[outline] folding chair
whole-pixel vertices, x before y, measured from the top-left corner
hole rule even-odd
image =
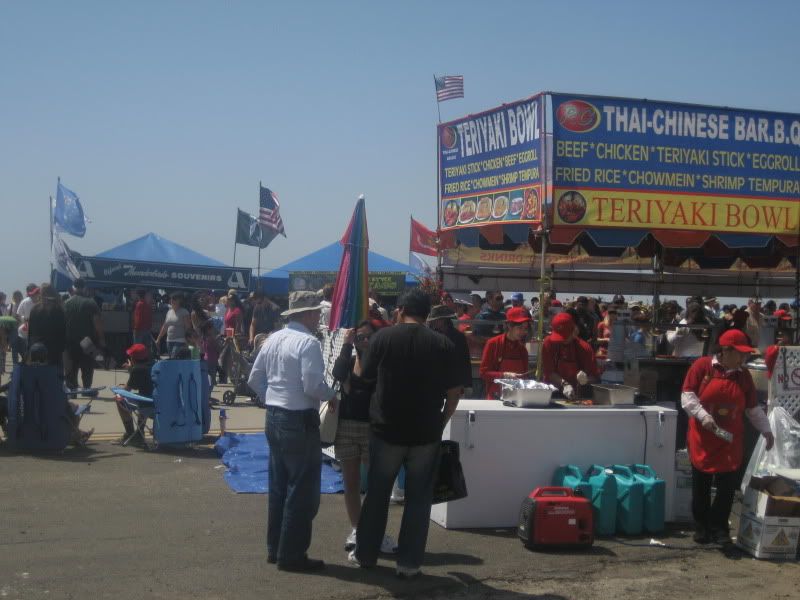
[[[124,408],[130,412],[134,423],[134,432],[127,436],[120,445],[125,446],[137,435],[141,436],[142,441],[145,449],[150,450],[156,448],[157,444],[153,435],[152,427],[148,426],[147,421],[154,419],[155,413],[155,409],[154,400],[134,393],[119,387],[112,387],[111,391],[122,398],[122,404]],[[149,433],[153,439],[153,443],[148,445],[146,435]]]
[[[80,429],[80,423],[83,416],[91,411],[91,405],[93,401],[98,395],[100,391],[104,390],[107,386],[71,390],[65,387],[65,393],[68,398],[76,399],[80,395],[90,398],[87,403],[80,405],[76,403],[70,403],[75,407],[73,411],[74,420],[70,421],[73,438],[78,445],[85,446],[85,441],[82,433]]]

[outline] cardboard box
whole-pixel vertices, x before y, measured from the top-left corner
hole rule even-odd
[[[691,479],[688,487],[677,487],[673,496],[673,522],[689,523],[693,521],[692,508],[692,498]]]
[[[765,522],[769,523],[771,519],[786,518],[796,521],[798,526],[800,526],[800,497],[775,496],[748,486],[742,499],[742,507],[741,511],[742,515],[748,515],[756,518],[765,519]]]
[[[800,537],[800,519],[796,519],[780,517],[760,518],[742,514],[740,518],[739,529],[736,542],[737,546],[759,559],[788,560],[796,560],[798,544]]]
[[[676,451],[675,460],[675,467],[676,471],[692,473],[691,472],[692,467],[687,448]]]

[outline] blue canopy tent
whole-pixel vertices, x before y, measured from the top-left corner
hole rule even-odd
[[[250,286],[250,268],[237,269],[152,233],[148,234],[90,257],[72,253],[72,259],[84,279],[91,285],[98,287],[153,287],[165,289],[177,288],[200,289],[237,289],[245,292]],[[59,290],[67,289],[72,283],[60,273],[56,273],[56,284]]]
[[[228,267],[224,263],[203,255],[188,248],[153,233],[149,233],[143,236],[105,251],[96,255],[96,257],[121,260],[132,260],[144,262],[153,262],[205,266]]]
[[[285,295],[289,294],[290,273],[334,273],[338,272],[343,252],[343,246],[337,241],[329,245],[269,272],[259,277],[259,288],[268,294],[277,295]],[[368,255],[368,268],[370,273],[405,273],[405,283],[406,287],[416,286],[418,282],[412,274],[418,271],[408,265],[369,250]]]

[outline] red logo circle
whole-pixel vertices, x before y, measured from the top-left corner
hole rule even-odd
[[[564,223],[570,224],[574,224],[582,220],[586,213],[587,205],[585,198],[578,191],[567,191],[560,196],[557,203],[557,211],[560,218]]]
[[[441,141],[444,147],[448,149],[454,148],[457,142],[458,136],[457,131],[452,126],[447,126],[442,129],[441,136]]]
[[[556,117],[559,124],[567,130],[579,133],[587,132],[592,130],[600,124],[601,116],[597,108],[593,105],[587,102],[580,100],[570,100],[559,105],[556,113]]]

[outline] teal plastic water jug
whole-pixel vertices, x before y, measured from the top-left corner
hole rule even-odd
[[[637,481],[631,468],[623,465],[614,465],[610,467],[613,472],[617,485],[617,530],[621,533],[628,535],[638,535],[642,533],[643,523],[643,503],[644,487],[642,483]]]
[[[575,465],[562,465],[556,469],[553,475],[551,485],[557,487],[567,487],[574,490],[590,501],[592,492],[591,487],[584,479],[583,475],[579,467]]]
[[[659,479],[656,473],[650,466],[642,464],[636,464],[631,466],[635,479],[643,485],[643,526],[646,531],[652,533],[658,533],[664,531],[665,499],[665,484],[664,480]]]
[[[590,497],[594,513],[595,535],[614,535],[616,530],[617,510],[617,482],[612,472],[601,465],[592,465],[585,474],[584,481],[590,486],[591,492]]]

